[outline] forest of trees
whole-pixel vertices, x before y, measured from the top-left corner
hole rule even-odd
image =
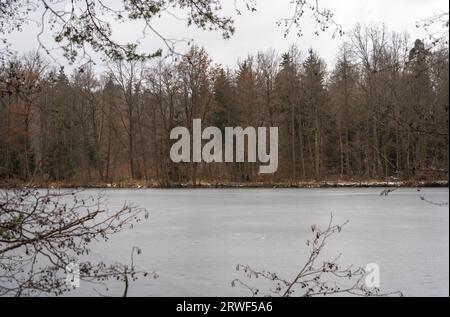
[[[296,182],[312,180],[387,179],[448,179],[448,161],[449,57],[448,44],[434,45],[389,31],[383,26],[356,26],[337,53],[335,65],[327,65],[313,49],[303,52],[294,46],[287,52],[266,51],[239,61],[233,70],[216,64],[204,49],[194,46],[177,60],[156,57],[148,61],[113,61],[101,68],[87,64],[69,74],[48,62],[37,53],[4,60],[0,68],[0,179],[3,183],[16,182],[108,183],[134,180],[153,182],[163,186],[184,183],[240,181],[244,173],[253,181],[278,182]],[[245,163],[201,164],[175,164],[170,161],[170,131],[177,126],[191,127],[193,119],[202,119],[205,125],[222,128],[240,126],[279,127],[279,169],[275,175],[258,175],[258,165]]]

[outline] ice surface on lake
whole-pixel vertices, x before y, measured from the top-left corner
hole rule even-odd
[[[327,246],[325,257],[330,260],[342,253],[340,263],[364,266],[369,263],[378,263],[381,268],[381,287],[384,292],[401,290],[406,296],[449,296],[449,206],[435,206],[421,200],[422,195],[429,201],[447,202],[449,198],[448,188],[435,189],[423,189],[420,193],[414,189],[401,189],[386,196],[380,196],[382,189],[234,189],[208,190],[107,190],[106,195],[110,207],[122,205],[125,200],[147,208],[150,212],[150,219],[125,232],[118,234],[107,243],[94,246],[93,260],[129,262],[132,246],[139,246],[143,253],[134,260],[141,269],[158,272],[160,279],[142,279],[131,285],[129,296],[246,296],[250,294],[244,289],[231,287],[231,282],[235,277],[244,277],[235,270],[237,264],[247,264],[258,270],[271,270],[289,279],[293,278],[307,256],[306,240],[310,238],[312,224],[327,226],[332,212],[336,223],[350,222],[341,234],[334,236]],[[71,295],[95,295],[92,285],[82,283],[81,288]],[[110,295],[122,295],[122,285],[112,283]]]

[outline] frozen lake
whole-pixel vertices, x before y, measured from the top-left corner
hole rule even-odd
[[[150,210],[150,219],[127,231],[116,236],[107,243],[93,248],[94,261],[129,261],[131,249],[135,245],[142,249],[143,254],[135,258],[137,267],[159,273],[159,279],[142,279],[131,285],[129,296],[249,296],[248,290],[231,287],[231,280],[243,276],[235,270],[237,264],[247,264],[258,270],[270,270],[291,280],[307,256],[306,240],[311,236],[310,226],[314,224],[327,226],[332,212],[337,224],[350,221],[342,233],[332,238],[327,246],[325,257],[330,260],[342,253],[341,263],[365,267],[369,263],[377,263],[381,269],[381,289],[386,292],[401,291],[407,296],[449,296],[449,206],[436,206],[421,200],[419,196],[425,196],[427,200],[438,202],[449,202],[449,188],[423,189],[420,193],[413,189],[401,189],[387,196],[380,196],[382,189],[253,189],[189,190],[109,190],[105,192],[110,208],[127,200]],[[83,284],[73,295],[95,295],[92,285]],[[111,285],[111,295],[122,295],[122,285]]]

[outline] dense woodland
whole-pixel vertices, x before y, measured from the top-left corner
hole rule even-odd
[[[328,66],[313,49],[305,53],[294,46],[287,52],[266,51],[239,61],[235,68],[226,68],[215,63],[204,49],[194,46],[184,55],[168,59],[156,57],[148,61],[115,61],[101,67],[88,64],[69,73],[47,61],[37,53],[6,59],[0,67],[0,179],[4,182],[53,182],[86,184],[131,181],[149,181],[165,186],[181,183],[241,181],[243,173],[249,181],[296,182],[311,180],[386,179],[448,179],[449,44],[436,45],[388,31],[385,27],[356,26],[336,55],[336,63]],[[177,126],[191,127],[195,118],[202,119],[204,126],[229,127],[279,127],[279,169],[275,175],[258,175],[258,164],[240,163],[192,164],[175,164],[170,161],[170,131]]]

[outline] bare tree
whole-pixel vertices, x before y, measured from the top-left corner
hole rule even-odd
[[[131,61],[129,62],[119,61],[110,66],[110,75],[118,86],[121,92],[122,102],[117,110],[122,127],[125,132],[125,144],[127,144],[130,173],[131,179],[139,179],[144,171],[145,167],[141,169],[137,161],[137,140],[138,132],[143,132],[140,130],[142,117],[139,108],[141,104],[143,90],[144,70],[144,64],[141,62]]]

